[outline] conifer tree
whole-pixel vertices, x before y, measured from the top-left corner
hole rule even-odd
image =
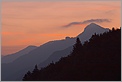
[[[76,42],[73,47],[72,55],[73,54],[78,54],[79,52],[80,50],[81,52],[82,44],[79,38],[77,36]]]
[[[31,72],[29,70],[26,75],[25,73],[25,76],[23,77],[23,81],[30,80],[32,80],[30,78],[31,76]]]
[[[22,80],[25,81],[29,80],[27,78],[27,74],[25,74]]]
[[[36,64],[35,67],[33,71],[33,73],[40,71],[39,70]]]

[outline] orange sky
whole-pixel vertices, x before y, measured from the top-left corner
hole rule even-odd
[[[107,28],[107,27],[111,29],[113,27],[120,27],[120,8],[121,4],[120,1],[76,1],[70,2],[72,1],[65,2],[67,1],[57,2],[36,2],[32,1],[34,2],[2,2],[2,54],[4,55],[12,53],[24,48],[29,45],[34,45],[38,46],[48,41],[52,40],[63,39],[67,36],[74,37],[76,36],[83,31],[84,27],[90,23],[79,25],[73,25],[69,27],[66,28],[62,26],[64,26],[67,25],[73,22],[82,22],[86,20],[95,19],[107,19],[111,21],[109,22],[96,23],[102,26]]]

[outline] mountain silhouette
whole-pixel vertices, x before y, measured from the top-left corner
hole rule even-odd
[[[105,32],[102,34],[94,34],[89,40],[89,41],[84,42],[84,44],[83,45],[78,37],[76,38],[76,42],[73,46],[72,52],[66,57],[62,57],[59,61],[54,63],[53,61],[47,66],[43,68],[38,68],[37,64],[33,70],[33,71],[28,70],[23,77],[22,81],[121,81],[121,29],[114,29],[114,27],[111,31],[110,29],[109,32]]]
[[[40,68],[45,67],[51,63],[52,61],[55,62],[60,61],[58,60],[62,57],[66,57],[69,53],[70,55],[72,48],[73,50],[73,46],[71,46],[63,50],[56,51],[52,54],[43,62],[42,62],[38,65]]]
[[[34,46],[29,46],[13,54],[7,55],[8,56],[3,56],[1,59],[1,63],[8,63],[12,62],[21,56],[22,56],[29,53],[30,51],[36,49],[38,47]]]
[[[29,53],[18,58],[11,63],[7,64],[2,64],[1,68],[2,70],[2,74],[1,72],[2,76],[1,78],[2,80],[21,80],[21,78],[23,77],[18,77],[18,79],[15,77],[13,77],[16,76],[20,76],[17,74],[20,74],[20,72],[23,73],[24,75],[23,70],[26,71],[29,69],[27,68],[33,69],[33,67],[35,64],[39,64],[43,62],[48,61],[47,59],[50,57],[52,57],[52,59],[54,59],[53,61],[55,61],[55,58],[56,56],[55,55],[53,56],[54,52],[59,51],[65,50],[67,48],[74,44],[75,42],[76,37],[72,38],[66,37],[66,38],[62,40],[50,41],[40,46],[35,49],[30,51]],[[86,27],[83,33],[79,34],[78,37],[80,38],[81,42],[83,42],[87,40],[89,40],[90,36],[93,36],[91,35],[95,33],[99,33],[99,34],[104,32],[109,30],[104,28],[103,28],[98,25],[97,25],[93,23],[87,26]],[[59,55],[60,53],[59,57],[57,53],[57,56],[58,60],[64,53],[60,52]],[[69,50],[68,48],[69,52],[68,50],[67,53],[70,53],[70,48]],[[89,31],[91,30],[91,27],[93,31]],[[16,66],[16,70],[14,69]],[[8,71],[7,73],[5,72]],[[49,61],[48,63],[50,63]],[[13,75],[15,75],[13,76],[12,75]],[[21,75],[22,76],[22,74]]]
[[[83,42],[88,40],[94,33],[98,34],[103,33],[109,31],[109,29],[108,28],[104,28],[99,25],[95,24],[96,23],[92,23],[88,25],[87,25],[82,33],[81,33],[76,37],[79,37],[82,42],[83,44]],[[58,51],[55,52],[48,57],[48,59],[43,62],[42,61],[39,65],[39,67],[45,67],[46,66],[53,61],[53,62],[57,62],[61,57],[64,57],[68,55],[68,53],[70,53],[73,47],[68,47],[68,48]],[[66,39],[70,39],[70,37],[66,37]]]
[[[82,40],[80,41],[84,41],[83,42],[89,39],[94,33],[98,34],[103,33],[109,31],[109,29],[108,28],[104,28],[99,25],[95,24],[96,23],[92,23],[88,25],[87,25],[82,33],[77,36],[78,37]]]

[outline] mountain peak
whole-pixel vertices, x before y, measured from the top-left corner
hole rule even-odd
[[[104,28],[99,25],[95,24],[96,23],[92,23],[88,25],[87,25],[82,33],[78,35],[79,38],[84,41],[88,40],[94,33],[98,34],[103,33],[109,30],[108,28]]]
[[[85,29],[88,28],[104,28],[99,25],[95,23],[90,23],[92,24],[87,25]]]
[[[98,25],[95,23],[91,23],[88,25]]]
[[[38,46],[30,45],[25,48],[34,48],[35,47],[36,48]]]
[[[84,30],[85,31],[97,30],[99,30],[102,29],[100,30],[104,29],[106,29],[97,24],[93,23],[90,23],[92,24],[87,25]],[[98,31],[96,31],[96,32],[97,32]]]

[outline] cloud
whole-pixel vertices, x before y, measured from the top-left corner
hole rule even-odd
[[[109,19],[89,19],[91,20],[87,20],[80,22],[73,22],[68,24],[62,27],[69,27],[73,25],[79,25],[86,24],[94,22],[97,23],[110,22],[112,21]]]
[[[68,27],[74,25],[78,25],[82,23],[80,22],[73,22],[69,24],[62,27]]]

